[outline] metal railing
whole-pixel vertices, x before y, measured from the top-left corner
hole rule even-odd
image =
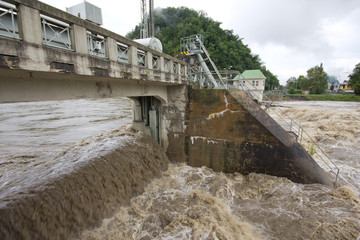
[[[160,61],[159,57],[155,56],[153,56],[152,59],[152,65],[153,69],[158,70],[160,69],[160,65],[159,62],[160,62],[159,59]]]
[[[180,75],[184,75],[185,73],[185,68],[182,64],[180,67]]]
[[[334,185],[336,185],[338,181],[340,174],[340,170],[338,167],[322,149],[313,139],[301,126],[301,124],[296,122],[277,105],[273,105],[273,101],[265,95],[263,95],[263,103],[265,103],[263,110],[271,117],[283,127],[290,135],[294,137],[299,144],[306,150],[321,167],[326,167],[329,172],[333,174],[335,178]],[[249,97],[258,99],[253,94],[258,91],[252,91],[247,88],[245,84],[239,84],[242,89]],[[256,103],[261,106],[261,102],[259,101]],[[257,88],[254,85],[253,88]],[[271,116],[270,113],[270,108],[271,110]]]
[[[106,58],[106,53],[105,46],[106,42],[105,37],[104,37],[100,35],[91,33],[92,32],[87,32],[88,47],[88,51],[90,55],[98,56],[99,57]]]
[[[137,53],[138,65],[141,66],[145,67],[146,65],[146,53],[144,51],[138,50],[137,49]]]
[[[17,15],[18,17],[17,9],[15,5],[0,1],[0,35],[4,36],[9,37],[20,39],[18,25],[18,20]]]
[[[173,73],[176,74],[178,73],[177,64],[178,63],[173,63]]]
[[[65,49],[72,50],[71,40],[70,33],[70,25],[66,23],[46,16],[41,14],[40,16],[41,18],[43,38],[44,44],[47,45],[51,46]]]
[[[170,61],[166,59],[164,61],[164,71],[166,72],[170,72]]]
[[[128,48],[129,50],[128,46],[117,42],[117,48],[118,58],[117,58],[119,62],[128,63],[129,61],[128,52]]]
[[[171,78],[185,80],[187,72],[185,70],[186,63],[173,57],[148,48],[140,44],[135,42],[95,25],[86,26],[86,36],[81,36],[83,32],[74,30],[84,20],[71,18],[59,10],[51,7],[37,6],[35,2],[30,1],[25,4],[21,2],[9,0],[0,0],[0,39],[6,41],[12,41],[6,38],[21,39],[23,35],[27,36],[36,33],[29,31],[20,31],[29,28],[28,24],[34,24],[34,29],[41,31],[41,35],[43,45],[55,47],[81,53],[84,53],[81,47],[76,47],[74,43],[75,38],[81,40],[76,44],[80,45],[87,44],[87,54],[103,58],[115,57],[119,63],[124,63],[141,67],[146,67],[152,65],[154,70],[158,70],[180,76],[171,76]],[[23,5],[24,8],[35,9],[28,14],[21,16],[22,13],[26,13],[28,11],[18,11]],[[133,50],[140,52],[138,60],[132,59],[134,54]],[[38,44],[36,37],[29,37],[27,41]],[[108,45],[108,39],[116,42],[116,45]],[[155,59],[147,58],[149,54],[156,55]],[[173,71],[171,62],[177,65],[175,70]],[[38,24],[34,21],[37,19],[41,20]],[[86,42],[81,42],[84,38],[85,37]],[[165,79],[160,80],[165,81]]]

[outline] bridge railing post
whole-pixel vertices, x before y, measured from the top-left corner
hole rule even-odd
[[[151,70],[153,69],[153,65],[152,60],[153,54],[150,52],[146,52],[146,61],[145,61],[146,63],[146,67]]]
[[[180,63],[177,62],[173,64],[175,65],[174,67],[176,68],[175,81],[179,82],[181,81],[182,73],[182,67]]]
[[[85,28],[75,24],[72,25],[73,30],[74,42],[74,48],[77,53],[84,54],[88,54],[88,49],[87,36],[87,32]]]
[[[40,16],[40,12],[37,10],[33,8],[28,7],[20,3],[19,8],[19,16],[20,20],[19,23],[19,28],[20,36],[24,41],[36,44],[41,44],[43,43],[42,34],[41,21]]]
[[[169,68],[170,72],[169,70],[170,74],[170,81],[174,81],[174,75],[176,74],[175,70],[176,72],[176,69],[174,69],[174,64],[173,60],[169,60],[169,66],[170,70]]]
[[[106,40],[107,43],[105,47],[107,48],[105,49],[108,57],[110,61],[114,61],[117,62],[118,60],[117,45],[115,40],[109,37],[107,37]]]
[[[129,52],[128,50],[129,58],[129,64],[130,64],[134,66],[138,66],[137,48],[134,46],[129,46]]]
[[[160,60],[159,58],[160,64],[159,69],[161,72],[161,78],[159,79],[163,79],[161,80],[165,79],[165,60],[163,56],[160,56]]]

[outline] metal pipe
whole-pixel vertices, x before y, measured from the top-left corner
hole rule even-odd
[[[196,54],[198,61],[203,69],[204,69],[206,75],[210,81],[214,84],[214,88],[218,88],[219,87],[216,81],[212,75],[204,60],[201,55],[202,54]]]

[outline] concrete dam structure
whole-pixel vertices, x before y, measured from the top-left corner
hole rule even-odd
[[[217,171],[230,172],[239,172],[245,175],[252,172],[263,173],[288,178],[295,182],[304,183],[319,183],[331,185],[332,181],[329,177],[295,139],[291,136],[247,95],[241,90],[219,90],[197,89],[187,88],[188,105],[183,115],[185,116],[183,132],[174,132],[169,135],[170,146],[167,151],[169,158],[176,161],[183,161],[192,166],[196,167],[207,166]]]
[[[174,162],[185,162],[191,166],[197,167],[206,166],[218,171],[229,173],[237,172],[248,174],[253,172],[285,177],[299,183],[317,183],[332,185],[332,179],[292,137],[249,97],[242,90],[204,89],[194,89],[187,81],[186,62],[150,48],[55,8],[37,1],[17,0],[8,0],[5,7],[9,8],[7,20],[11,29],[3,30],[0,36],[0,103],[28,101],[37,101],[71,99],[127,97],[133,100],[133,129],[141,131],[151,136],[157,143],[146,137],[141,137],[146,148],[143,153],[136,151],[136,144],[130,143],[120,150],[113,149],[116,153],[105,151],[87,162],[79,164],[79,168],[66,170],[59,176],[29,190],[22,192],[27,197],[6,197],[0,206],[0,239],[27,238],[64,239],[88,227],[96,225],[102,218],[110,215],[112,207],[117,204],[127,204],[132,197],[140,194],[151,179],[160,175],[170,160]],[[92,194],[92,189],[83,196],[78,194],[95,186],[91,181],[99,181],[105,179],[106,184],[98,184],[102,194]],[[129,154],[125,148],[131,148],[135,163],[122,159]],[[74,196],[66,197],[76,183],[85,183],[75,189]],[[76,207],[75,211],[66,212],[65,206]],[[62,212],[51,216],[46,214],[47,210],[56,214],[58,208]],[[92,172],[93,169],[101,169],[102,163],[105,171]],[[74,198],[80,199],[78,204],[73,206]],[[74,222],[64,224],[67,217]],[[96,206],[96,212],[86,206]],[[51,34],[50,27],[59,31]],[[115,192],[119,193],[116,197],[111,197]],[[150,163],[151,158],[159,161]],[[113,183],[113,176],[119,179]],[[101,195],[109,198],[96,198]],[[141,138],[132,132],[135,138]],[[144,176],[148,170],[152,173]],[[127,162],[124,167],[121,161]],[[117,171],[124,174],[117,175]]]

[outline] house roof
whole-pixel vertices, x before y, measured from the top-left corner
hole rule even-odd
[[[242,74],[242,76],[246,79],[266,79],[266,78],[262,72],[261,71],[257,69],[258,70],[245,70]]]
[[[241,74],[239,74],[232,80],[240,80],[245,79]]]

